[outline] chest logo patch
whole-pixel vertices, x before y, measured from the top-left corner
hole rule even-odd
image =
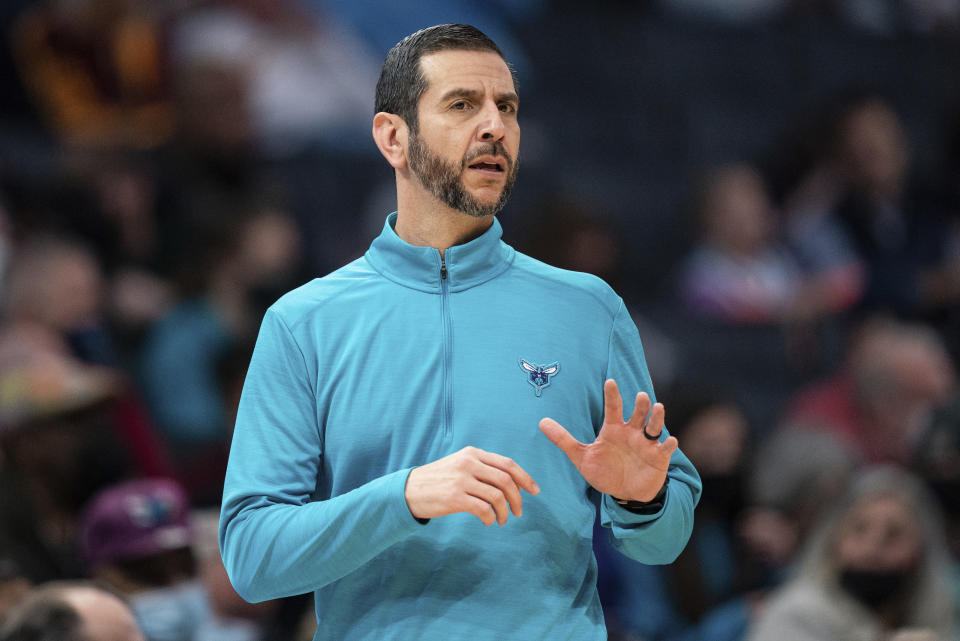
[[[558,373],[559,369],[559,363],[557,362],[545,365],[535,365],[528,362],[523,359],[519,359],[519,367],[527,373],[527,380],[535,389],[536,396],[540,397],[543,389],[549,386],[552,377]]]

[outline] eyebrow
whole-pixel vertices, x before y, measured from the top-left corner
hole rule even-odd
[[[440,97],[440,101],[443,102],[455,98],[469,98],[475,100],[482,96],[483,92],[476,90],[464,88],[455,88],[448,91]],[[496,95],[497,102],[508,102],[519,103],[519,96],[514,92],[503,92]]]

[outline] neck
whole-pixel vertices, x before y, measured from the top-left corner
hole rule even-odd
[[[401,176],[398,172],[397,181],[398,204],[395,231],[399,237],[411,245],[437,248],[442,256],[447,248],[468,242],[478,237],[490,228],[493,222],[493,215],[477,218],[451,208],[424,189],[415,176],[409,175]]]

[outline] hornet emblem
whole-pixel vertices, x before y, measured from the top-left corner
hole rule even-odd
[[[535,392],[537,397],[541,396],[542,389],[550,385],[550,379],[559,371],[559,363],[555,362],[547,365],[533,365],[520,358],[519,364],[521,368],[528,373],[528,382],[535,387]]]

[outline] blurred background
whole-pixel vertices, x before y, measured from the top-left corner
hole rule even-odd
[[[262,313],[282,293],[360,256],[395,206],[393,174],[370,140],[373,93],[382,60],[394,42],[422,27],[445,22],[473,23],[497,41],[519,73],[523,169],[511,202],[501,215],[507,243],[550,264],[600,275],[622,294],[637,323],[667,422],[705,479],[693,540],[676,564],[654,569],[620,557],[598,536],[599,584],[612,639],[648,641],[786,639],[793,621],[818,611],[825,639],[954,640],[960,592],[960,402],[956,374],[960,358],[960,0],[661,0],[582,3],[565,0],[366,2],[337,0],[4,0],[0,13],[0,622],[33,588],[53,579],[95,578],[128,599],[149,639],[310,639],[314,625],[309,595],[251,607],[235,597],[219,564],[214,528],[235,410]],[[190,527],[160,548],[103,550],[102,540],[129,540],[189,521]],[[147,506],[134,514],[109,505]]]

